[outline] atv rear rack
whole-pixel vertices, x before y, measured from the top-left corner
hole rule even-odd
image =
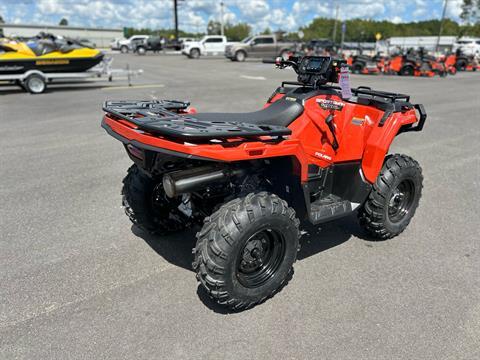
[[[134,100],[132,101],[106,101],[103,106],[103,110],[109,115],[115,118],[125,120],[137,126],[139,129],[156,135],[163,136],[185,141],[195,141],[222,140],[236,138],[257,138],[264,136],[281,138],[291,134],[291,130],[283,126],[265,125],[259,125],[247,123],[220,121],[201,121],[195,118],[195,114],[179,113],[186,110],[190,103],[181,101],[171,100],[162,100],[140,101]]]

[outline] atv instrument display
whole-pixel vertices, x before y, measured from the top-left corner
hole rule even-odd
[[[181,230],[189,226],[200,226],[194,250],[193,268],[201,285],[214,300],[233,309],[249,308],[272,296],[286,284],[291,276],[299,247],[300,228],[308,223],[316,225],[357,212],[362,227],[373,237],[380,239],[392,238],[404,231],[415,213],[422,191],[422,173],[418,162],[405,155],[387,153],[397,134],[422,130],[426,117],[423,105],[411,103],[408,95],[379,91],[364,87],[352,89],[352,97],[342,98],[340,87],[328,83],[337,81],[343,61],[328,57],[306,56],[275,61],[278,68],[291,66],[298,75],[297,82],[286,81],[273,92],[262,110],[248,113],[201,113],[190,107],[188,102],[167,100],[141,101],[106,101],[102,126],[110,135],[122,142],[133,163],[123,181],[123,203],[126,213],[134,224],[148,232],[163,234]]]

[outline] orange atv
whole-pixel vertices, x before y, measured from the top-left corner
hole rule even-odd
[[[379,74],[381,72],[376,59],[366,55],[354,55],[356,56],[351,56],[347,59],[347,63],[350,67],[352,73],[357,74],[364,74],[368,75],[373,74]]]
[[[298,75],[298,82],[282,82],[260,111],[247,113],[220,113],[196,112],[187,102],[163,100],[135,101],[107,101],[103,107],[105,114],[101,125],[109,134],[121,142],[133,163],[123,181],[123,205],[128,216],[135,225],[149,232],[163,234],[181,230],[188,226],[199,226],[194,254],[193,268],[202,287],[219,303],[234,309],[245,309],[261,302],[278,292],[290,278],[299,247],[299,239],[306,224],[318,225],[356,212],[363,227],[370,236],[380,239],[392,238],[405,230],[415,213],[422,191],[422,172],[418,163],[408,155],[388,154],[389,147],[397,134],[422,131],[426,116],[423,106],[411,103],[408,95],[373,90],[365,87],[349,89],[343,61],[319,56],[307,56],[288,60],[276,59],[278,68],[292,67]],[[340,75],[343,88],[327,84],[338,81]]]
[[[438,59],[439,62],[443,62],[446,70],[449,74],[454,75],[457,73],[457,66],[456,68],[457,56],[454,54],[448,54]]]
[[[392,74],[396,74],[404,76],[421,76],[432,77],[436,75],[445,76],[446,74],[445,66],[431,57],[423,57],[408,55],[397,55],[392,57],[388,63],[385,73]]]

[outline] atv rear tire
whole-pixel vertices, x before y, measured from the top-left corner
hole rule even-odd
[[[162,182],[156,182],[139,169],[136,165],[132,165],[128,170],[128,175],[123,179],[122,202],[126,214],[135,225],[144,230],[150,233],[159,234],[166,234],[182,230],[186,227],[187,221],[186,217],[178,208],[182,199],[171,199],[164,193]]]
[[[395,154],[387,158],[368,198],[359,212],[359,217],[360,223],[365,229],[369,233],[374,237],[382,240],[391,238],[401,233],[407,227],[415,212],[418,206],[421,195],[423,177],[421,168],[416,160],[404,155]]]
[[[246,309],[264,301],[280,290],[290,279],[299,246],[299,221],[296,217],[295,211],[276,195],[264,192],[251,193],[244,197],[233,200],[225,204],[209,217],[205,219],[204,226],[197,235],[197,244],[193,251],[195,256],[193,266],[198,279],[212,299],[234,310]]]

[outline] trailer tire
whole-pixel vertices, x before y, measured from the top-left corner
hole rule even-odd
[[[421,168],[417,161],[405,155],[396,154],[387,157],[372,189],[366,201],[359,211],[358,215],[361,226],[372,236],[377,239],[384,240],[395,237],[405,230],[414,215],[419,203],[421,196],[423,177]]]
[[[188,223],[186,216],[178,209],[182,199],[172,199],[167,197],[163,189],[162,182],[156,182],[139,169],[137,165],[132,165],[128,170],[127,176],[123,179],[122,198],[122,204],[126,214],[130,218],[131,222],[146,232],[159,235],[166,234],[182,230],[187,227]]]
[[[47,86],[47,83],[45,78],[40,75],[36,74],[32,74],[27,77],[23,82],[25,89],[32,94],[39,94],[44,92]]]
[[[300,239],[299,223],[294,210],[283,200],[274,194],[263,192],[251,193],[244,197],[235,199],[223,205],[209,217],[205,219],[202,229],[197,234],[197,243],[193,250],[194,256],[193,268],[197,274],[197,279],[210,297],[220,304],[234,310],[240,310],[252,307],[271,297],[284,287],[293,273],[293,264],[296,259]]]

